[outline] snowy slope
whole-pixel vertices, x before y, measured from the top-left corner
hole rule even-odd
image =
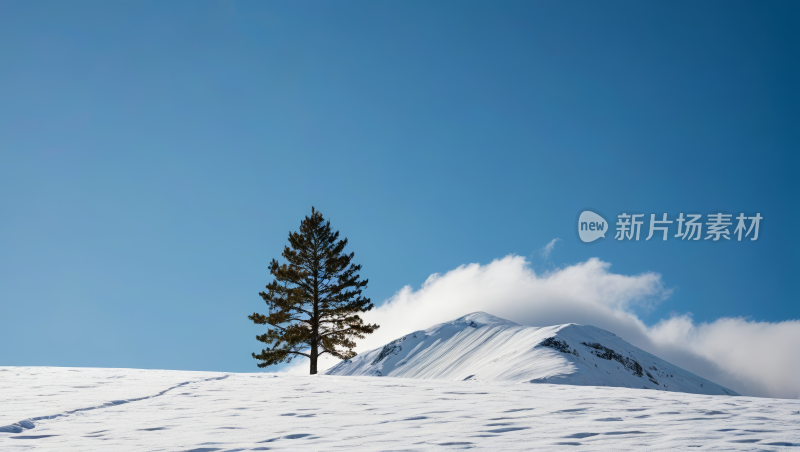
[[[573,450],[797,450],[800,445],[800,400],[716,396],[609,387],[396,378],[279,375],[266,373],[240,374],[119,369],[76,369],[21,367],[0,367],[0,450],[5,451],[240,451],[270,450],[357,451],[435,451],[460,449],[517,451],[566,449]]]
[[[523,326],[482,312],[476,312],[452,321],[408,334],[377,349],[361,354],[349,361],[341,362],[327,371],[327,375],[356,376],[385,376],[411,378],[519,382],[638,388],[712,395],[739,395],[733,391],[695,375],[631,345],[610,332],[588,325],[569,324],[546,327]]]

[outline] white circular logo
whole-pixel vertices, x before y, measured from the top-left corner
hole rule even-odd
[[[592,242],[600,238],[605,238],[605,235],[608,229],[608,225],[604,218],[593,212],[587,210],[580,214],[578,222],[578,231],[580,239],[584,242]]]

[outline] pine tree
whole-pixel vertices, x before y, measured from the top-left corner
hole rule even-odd
[[[348,242],[347,238],[337,241],[340,232],[332,232],[329,221],[324,220],[323,215],[312,207],[312,214],[301,221],[299,232],[289,232],[289,243],[281,254],[289,263],[280,265],[274,258],[269,267],[270,273],[275,279],[266,286],[267,292],[259,293],[269,307],[269,315],[255,313],[247,317],[256,324],[269,325],[271,329],[255,338],[268,346],[258,354],[252,353],[253,358],[260,360],[258,368],[290,361],[298,355],[310,358],[310,374],[317,374],[317,359],[326,353],[341,359],[349,359],[356,356],[354,339],[373,333],[380,326],[375,324],[365,324],[358,314],[370,310],[374,307],[370,300],[361,296],[362,290],[367,287],[368,280],[360,281],[361,265],[351,264],[354,254],[342,253]]]

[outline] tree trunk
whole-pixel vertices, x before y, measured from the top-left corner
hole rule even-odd
[[[317,366],[318,350],[317,345],[318,344],[314,343],[311,348],[310,355],[310,374],[312,375],[317,374]]]
[[[318,273],[321,265],[320,258],[317,247],[315,242],[313,257],[314,282],[313,283],[313,305],[312,330],[312,340],[310,354],[310,374],[313,375],[317,374],[318,345],[319,341],[319,284]]]

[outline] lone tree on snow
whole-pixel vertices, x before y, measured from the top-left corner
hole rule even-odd
[[[270,274],[276,278],[266,286],[267,292],[259,293],[269,307],[269,315],[254,313],[247,317],[255,323],[273,327],[264,334],[255,337],[268,346],[258,354],[252,353],[253,358],[260,360],[258,368],[290,361],[298,355],[308,357],[310,361],[310,374],[317,374],[317,359],[326,353],[341,359],[349,359],[356,356],[354,339],[373,333],[380,325],[365,324],[358,314],[373,309],[370,299],[361,296],[362,289],[367,286],[368,280],[359,281],[361,265],[350,264],[355,254],[342,253],[349,240],[345,239],[337,241],[340,232],[332,232],[329,221],[325,221],[321,213],[312,207],[312,214],[301,221],[299,232],[290,232],[288,238],[290,246],[286,246],[282,255],[289,263],[281,265],[273,259],[270,265]]]

